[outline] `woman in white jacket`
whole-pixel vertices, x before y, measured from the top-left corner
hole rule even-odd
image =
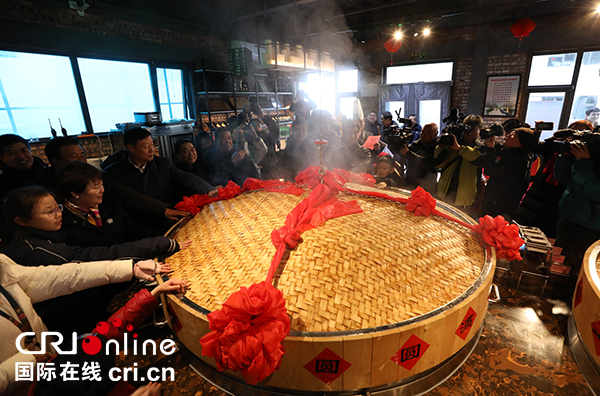
[[[150,260],[140,261],[134,265],[132,260],[104,261],[89,263],[71,263],[54,266],[26,267],[17,264],[5,255],[0,255],[0,396],[27,394],[27,389],[31,383],[27,381],[16,381],[15,363],[23,363],[32,365],[34,376],[37,372],[36,364],[48,360],[48,354],[55,352],[51,345],[46,345],[47,354],[26,354],[19,352],[16,346],[17,337],[23,332],[30,331],[35,332],[37,341],[42,342],[42,332],[48,330],[33,308],[32,304],[97,286],[128,281],[134,277],[146,280],[153,280],[152,275],[169,272],[171,267]],[[24,349],[35,349],[35,343],[26,346],[26,337],[22,337],[20,346]],[[76,320],[76,317],[69,316],[69,312],[65,312],[65,320]],[[70,335],[64,335],[66,339],[70,339]]]

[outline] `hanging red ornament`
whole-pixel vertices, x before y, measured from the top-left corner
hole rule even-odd
[[[402,45],[401,41],[393,37],[392,37],[385,42],[384,46],[388,52],[393,53],[397,52],[401,47]]]
[[[535,29],[536,25],[530,18],[521,18],[511,26],[511,31],[515,37],[519,39],[518,54],[520,54],[520,47],[522,39],[527,36]]]

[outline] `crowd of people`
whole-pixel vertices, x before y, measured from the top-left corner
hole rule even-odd
[[[174,145],[177,162],[158,155],[149,130],[141,128],[127,130],[122,138],[125,148],[104,160],[101,171],[88,163],[80,142],[75,137],[54,137],[44,148],[48,163],[33,155],[27,140],[15,134],[0,135],[0,198],[4,201],[0,215],[3,221],[0,249],[0,306],[2,334],[0,338],[0,394],[12,394],[22,383],[15,382],[14,362],[20,359],[40,363],[49,358],[20,355],[15,345],[16,336],[27,327],[39,335],[46,328],[66,334],[87,332],[106,317],[106,307],[116,294],[126,289],[132,277],[148,279],[169,269],[151,259],[189,248],[191,241],[181,242],[162,236],[177,220],[189,214],[173,208],[183,197],[195,194],[215,195],[220,187],[232,181],[241,186],[247,178],[294,180],[299,172],[322,161],[326,167],[373,175],[379,188],[395,187],[411,190],[420,186],[436,197],[474,216],[499,215],[524,225],[539,227],[566,250],[566,264],[573,266],[572,277],[576,276],[585,248],[600,238],[600,186],[598,149],[592,135],[600,110],[593,108],[586,112],[586,120],[578,121],[546,142],[539,142],[540,130],[510,118],[502,124],[504,135],[486,133],[482,140],[483,118],[472,114],[442,130],[432,122],[421,127],[413,114],[401,128],[389,113],[370,112],[366,118],[341,120],[307,102],[298,104],[290,135],[283,147],[277,122],[256,105],[246,106],[240,115],[229,119],[229,125],[211,133],[199,132],[194,140],[182,139]],[[157,292],[184,292],[188,283],[172,279]],[[314,143],[317,139],[327,140],[321,158]],[[76,316],[78,321],[63,321],[64,311]],[[586,139],[580,139],[574,130],[585,131]],[[25,312],[28,325],[16,312]],[[157,301],[149,295],[143,296],[150,301]],[[35,343],[23,347],[36,348]]]

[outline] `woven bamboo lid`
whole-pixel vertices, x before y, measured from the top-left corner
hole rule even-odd
[[[318,227],[302,234],[302,241],[280,268],[280,276],[276,276],[276,285],[284,294],[287,310],[291,317],[291,331],[334,331],[357,330],[395,323],[422,315],[443,306],[460,296],[476,281],[484,265],[484,252],[475,235],[461,226],[435,216],[420,217],[406,211],[403,205],[381,200],[340,193],[337,197],[343,201],[356,200],[365,212],[332,219]],[[270,239],[271,230],[282,226],[287,215],[309,192],[299,197],[287,194],[259,191],[243,194],[230,200],[216,202],[206,207],[176,233],[175,239],[180,240],[194,239],[191,247],[166,259],[175,269],[173,276],[189,280],[192,286],[187,298],[209,311],[220,309],[222,304],[233,292],[264,280],[275,251]],[[363,186],[346,184],[349,188],[371,190]]]

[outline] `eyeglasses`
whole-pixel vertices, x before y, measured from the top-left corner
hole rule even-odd
[[[58,204],[56,207],[47,212],[41,213],[44,215],[46,215],[50,217],[57,217],[57,215],[63,211],[63,206],[62,204]]]

